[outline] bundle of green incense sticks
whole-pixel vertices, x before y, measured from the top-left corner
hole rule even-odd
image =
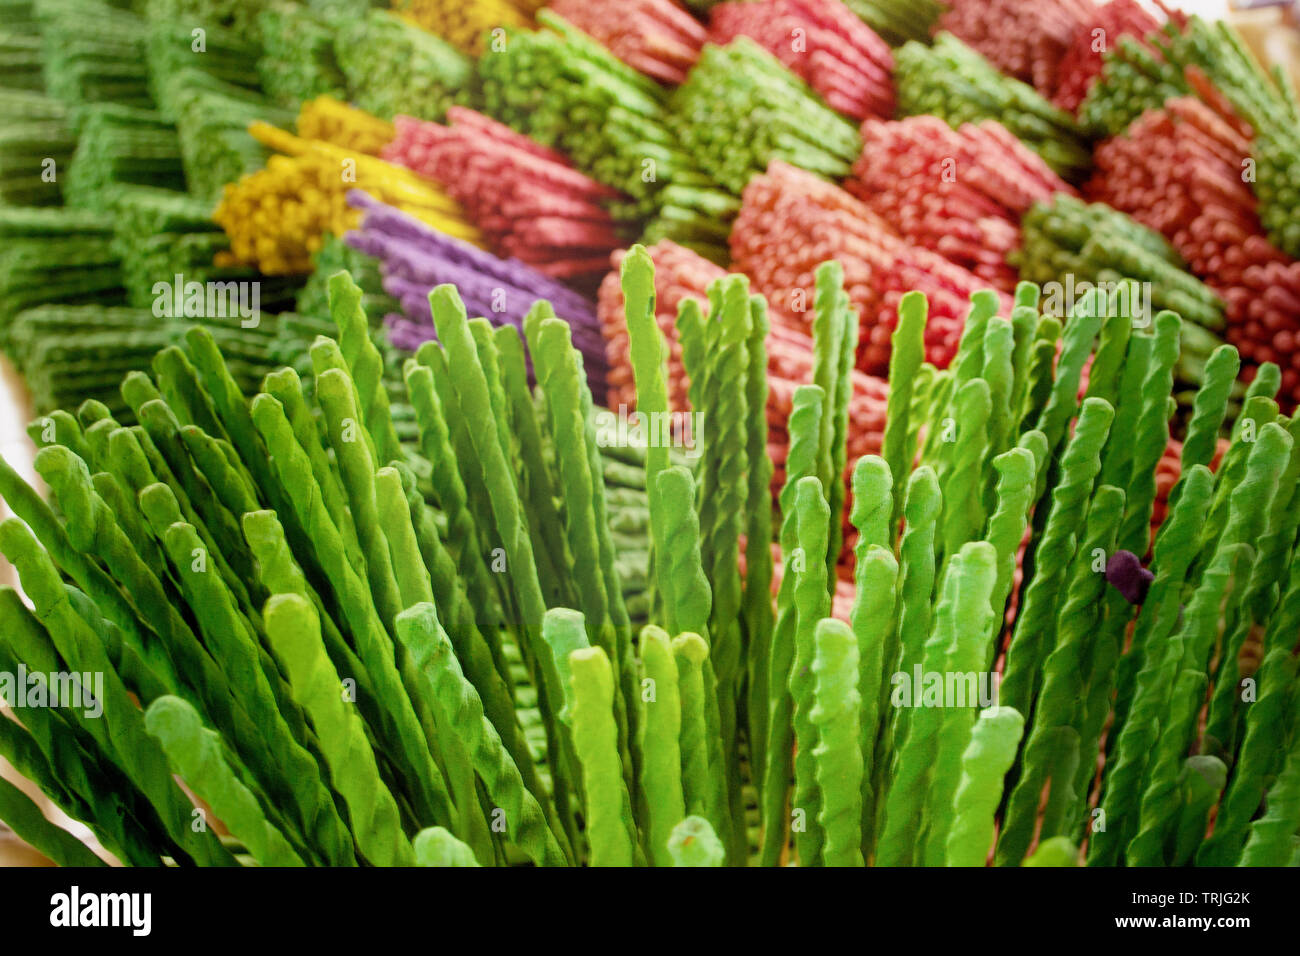
[[[817,270],[812,376],[795,392],[785,484],[775,508],[768,492],[766,306],[737,275],[715,282],[704,306],[686,299],[676,319],[695,422],[689,446],[671,421],[651,258],[634,246],[621,270],[638,414],[663,426],[622,447],[595,406],[568,325],[540,301],[518,329],[470,317],[451,285],[429,294],[438,340],[424,344],[402,370],[417,440],[403,445],[359,286],[342,271],[328,281],[336,337],[313,341],[310,371],[274,370],[249,399],[239,384],[241,352],[210,328],[195,328],[121,383],[132,426],[99,400],[41,417],[31,426],[49,502],[0,465],[0,492],[16,517],[0,523],[0,550],[16,567],[29,602],[0,589],[0,667],[96,674],[102,713],[47,707],[0,724],[0,752],[122,861],[135,864],[744,866],[1285,864],[1296,860],[1300,809],[1300,714],[1294,643],[1300,618],[1299,422],[1278,413],[1276,371],[1265,366],[1251,384],[1220,464],[1210,470],[1240,360],[1223,345],[1206,362],[1166,520],[1151,534],[1155,466],[1167,444],[1181,320],[1165,310],[1144,326],[1104,292],[1089,293],[1065,320],[1040,313],[1038,287],[1022,283],[1008,318],[991,292],[974,294],[956,360],[943,372],[924,363],[925,297],[904,296],[893,341],[883,453],[848,462],[844,446],[857,327],[837,264]],[[86,863],[82,846],[32,812],[25,796],[0,787],[0,815],[57,862]],[[852,583],[835,579],[845,512],[856,557]],[[640,525],[650,539],[638,565],[624,546]],[[214,813],[231,835],[191,824]],[[649,589],[634,608],[630,578]]]

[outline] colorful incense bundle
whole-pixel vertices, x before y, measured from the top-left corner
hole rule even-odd
[[[1074,182],[1089,168],[1089,153],[1085,138],[1070,114],[1052,105],[1030,86],[1000,73],[991,63],[951,34],[939,33],[932,46],[912,41],[895,52],[898,111],[903,115],[933,114],[956,128],[964,123],[996,120],[1039,155],[1063,178]]]
[[[572,327],[572,339],[590,368],[592,389],[604,398],[605,355],[595,311],[586,299],[518,260],[502,259],[470,246],[358,190],[349,195],[349,204],[363,212],[358,228],[345,236],[349,245],[379,260],[384,278],[384,290],[400,302],[403,316],[388,316],[390,337],[397,346],[413,351],[437,334],[428,304],[429,291],[440,284],[453,283],[462,290],[467,308],[499,325],[518,327],[538,299],[547,299]]]
[[[732,224],[741,206],[740,198],[717,184],[710,175],[699,171],[686,170],[675,172],[672,181],[655,196],[657,207],[655,213],[645,224],[641,240],[651,243],[670,241],[688,248],[716,264],[722,265],[730,261],[728,245]]]
[[[472,64],[465,56],[438,36],[427,32],[386,11],[371,8],[366,15],[348,19],[334,27],[336,58],[345,79],[350,100],[358,107],[383,119],[402,113],[426,119],[441,119],[456,93],[468,84],[473,72]]]
[[[404,168],[321,141],[305,140],[264,124],[253,124],[249,131],[269,148],[280,151],[261,169],[226,187],[213,218],[228,233],[232,251],[222,262],[250,265],[269,275],[305,274],[312,271],[310,256],[321,247],[325,234],[342,235],[358,221],[358,214],[348,205],[347,196],[351,189],[363,188],[454,235],[477,242],[478,232],[463,220],[458,204],[436,188]]]
[[[218,289],[242,288],[251,295],[251,283],[256,283],[260,311],[270,313],[292,307],[298,284],[294,278],[264,276],[246,267],[217,265],[216,261],[229,255],[229,240],[212,219],[210,205],[181,192],[136,185],[121,185],[110,188],[101,202],[112,217],[115,249],[121,257],[121,275],[129,306],[151,310],[160,300],[159,283],[171,290],[180,276],[180,283],[219,283]]]
[[[67,125],[67,111],[61,102],[37,92],[21,89],[0,88],[0,110],[8,119],[0,129],[0,206],[51,206],[62,202],[61,178],[66,174],[77,141]]]
[[[1182,98],[1169,101],[1163,110],[1146,113],[1123,134],[1100,145],[1095,152],[1096,171],[1086,187],[1089,196],[1115,207],[1165,236],[1187,261],[1189,269],[1223,298],[1227,321],[1226,336],[1248,363],[1248,376],[1255,365],[1271,361],[1282,368],[1281,392],[1293,401],[1300,393],[1300,369],[1296,359],[1300,319],[1300,264],[1268,242],[1258,216],[1258,201],[1242,177],[1243,158],[1250,154],[1251,143],[1200,99]]]
[[[192,24],[204,27],[216,26],[229,31],[250,43],[255,43],[260,39],[259,16],[266,7],[265,0],[141,0],[137,4],[149,19],[155,21]],[[323,0],[313,0],[312,6],[325,6]]]
[[[1289,86],[1263,71],[1240,37],[1227,23],[1208,24],[1199,17],[1171,17],[1160,30],[1140,36],[1122,36],[1104,56],[1102,72],[1079,107],[1079,120],[1095,134],[1117,135],[1144,112],[1160,108],[1167,99],[1191,95],[1204,99],[1211,108],[1225,116],[1235,113],[1243,135],[1255,135],[1291,113]]]
[[[806,333],[814,298],[814,269],[820,263],[832,258],[843,266],[848,293],[861,323],[857,349],[857,368],[880,376],[890,367],[890,340],[902,294],[914,288],[924,289],[930,301],[930,316],[925,335],[925,359],[944,369],[954,356],[970,294],[987,286],[987,282],[936,253],[902,239],[867,206],[844,191],[808,173],[775,161],[766,174],[754,177],[745,189],[744,202],[730,237],[733,266],[751,277],[757,289],[784,314],[794,314]],[[1011,297],[998,293],[998,312],[1010,311]]]
[[[948,0],[948,8],[935,23],[935,32],[944,31],[956,37],[1007,75],[1031,85],[1044,97],[1052,99],[1059,85],[1059,71],[1080,30],[1091,24],[1098,8],[1094,0]]]
[[[934,22],[946,8],[946,4],[937,0],[844,0],[845,5],[889,44],[894,47],[900,46],[908,41],[928,42]]]
[[[187,69],[168,78],[165,83],[165,94],[159,102],[159,113],[176,123],[188,189],[195,196],[216,203],[226,185],[264,166],[268,156],[268,150],[248,133],[249,125],[258,121],[288,127],[293,121],[293,114],[274,106],[259,94],[224,83],[201,71]]]
[[[259,316],[256,327],[242,328],[240,315],[221,320],[213,316],[160,318],[155,309],[137,309],[91,305],[43,305],[18,314],[7,333],[9,354],[24,376],[38,415],[87,401],[101,405],[115,416],[132,417],[120,391],[123,377],[147,365],[157,351],[181,343],[186,330],[198,320],[221,346],[232,375],[241,389],[252,395],[263,377],[280,366],[271,353],[277,317],[270,314]]]
[[[1181,70],[1161,57],[1149,44],[1148,38],[1125,35],[1104,55],[1102,69],[1077,109],[1080,124],[1097,136],[1117,136],[1143,112],[1160,108],[1167,100],[1186,95],[1189,90]]]
[[[555,0],[548,9],[598,41],[625,64],[660,82],[674,84],[682,83],[709,35],[703,25],[673,0]]]
[[[439,184],[464,207],[467,218],[481,230],[489,247],[500,256],[517,258],[543,274],[560,279],[590,278],[606,271],[610,252],[621,243],[606,206],[621,195],[578,172],[563,156],[474,111],[453,106],[446,126],[402,116],[396,117],[396,136],[383,152],[384,158]]]
[[[548,29],[535,32],[513,31],[502,49],[490,51],[479,60],[478,95],[483,112],[547,147],[557,148],[588,176],[629,196],[629,201],[612,203],[609,210],[618,224],[643,226],[646,242],[670,238],[717,261],[725,261],[729,224],[738,206],[738,196],[720,185],[681,144],[683,136],[705,137],[704,129],[684,133],[679,127],[691,121],[676,106],[670,115],[667,95],[661,86],[617,59],[605,48],[561,18],[542,10],[537,17]]]
[[[559,150],[591,179],[630,195],[632,203],[611,210],[620,222],[637,220],[657,210],[657,194],[682,170],[691,169],[691,162],[669,130],[664,91],[659,85],[621,62],[599,44],[563,20],[543,12],[539,18],[549,29],[534,31],[510,31],[502,50],[491,50],[478,60],[477,99],[481,111],[546,147]]]
[[[1293,170],[1300,151],[1300,104],[1291,81],[1280,68],[1270,72],[1261,67],[1238,34],[1224,22],[1209,24],[1197,17],[1191,17],[1182,33],[1160,47],[1166,57],[1181,66],[1190,88],[1220,114],[1228,114],[1227,106],[1253,130],[1251,156],[1257,165],[1252,186],[1260,201],[1259,214],[1271,242],[1292,258],[1300,257],[1300,190]]]
[[[626,194],[630,200],[610,204],[610,212],[618,224],[643,226],[646,242],[670,238],[717,261],[725,261],[729,224],[738,206],[738,197],[719,185],[682,146],[682,135],[704,136],[704,130],[684,133],[678,128],[690,120],[679,112],[669,113],[668,97],[661,86],[625,64],[585,34],[562,19],[542,10],[537,17],[548,30],[513,32],[501,51],[490,51],[480,59],[478,93],[483,112],[546,147],[560,150],[578,169],[596,181]]]
[[[116,184],[146,185],[164,189],[184,190],[185,181],[180,142],[174,126],[167,124],[157,112],[111,103],[98,103],[83,108],[77,147],[68,168],[63,190],[67,205],[97,208],[107,200],[110,188]]]
[[[257,62],[257,76],[262,88],[270,99],[288,108],[321,96],[346,97],[347,81],[335,52],[336,26],[315,10],[295,4],[270,6],[258,15],[257,23],[262,45],[261,55]]]
[[[755,173],[764,171],[771,160],[779,160],[836,180],[847,175],[861,145],[854,127],[820,102],[810,88],[761,47],[742,35],[725,46],[706,45],[685,83],[672,93],[672,129],[696,166],[729,191],[738,196]]]
[[[1070,43],[1061,53],[1056,69],[1056,83],[1049,96],[1054,105],[1073,112],[1077,110],[1103,69],[1104,55],[1124,37],[1141,38],[1159,29],[1162,23],[1135,0],[1109,0],[1091,7],[1077,27]]]
[[[50,95],[71,107],[106,101],[146,109],[152,106],[147,77],[145,51],[146,21],[128,11],[93,0],[42,0],[36,6],[45,65],[45,86]],[[72,119],[75,130],[77,117],[74,113]]]
[[[1094,130],[1114,137],[1146,111],[1160,108],[1168,99],[1195,94],[1251,141],[1249,178],[1260,201],[1259,215],[1272,243],[1292,258],[1300,255],[1300,191],[1290,170],[1300,152],[1300,107],[1289,79],[1280,71],[1266,72],[1249,52],[1240,36],[1227,23],[1208,24],[1196,16],[1182,23],[1170,22],[1161,33],[1149,35],[1142,44],[1126,37],[1108,57],[1100,81],[1094,84],[1080,109],[1080,120]]]
[[[112,217],[99,211],[53,208],[0,208],[0,336],[19,311],[45,303],[81,303],[124,304],[119,253],[114,245]]]
[[[727,2],[711,8],[708,40],[720,46],[742,35],[755,41],[814,89],[831,108],[859,121],[873,116],[887,118],[894,112],[893,57],[888,45],[838,0],[762,0],[758,2]]]
[[[302,103],[296,122],[297,135],[303,139],[323,141],[346,150],[378,157],[396,134],[394,124],[326,95]]]
[[[869,121],[862,126],[863,150],[845,187],[912,243],[935,251],[1006,293],[1013,291],[1019,274],[1006,258],[1020,243],[1020,218],[1034,202],[1049,200],[1057,191],[1073,194],[1075,190],[1057,176],[1044,161],[994,121],[964,125],[955,130],[936,117],[922,116],[896,121]]]
[[[149,91],[155,103],[162,104],[166,96],[167,79],[174,74],[187,70],[198,70],[225,84],[255,90],[259,85],[259,76],[249,65],[258,61],[262,51],[258,45],[239,33],[210,23],[207,18],[196,21],[188,20],[149,19],[145,44]]]
[[[1011,258],[1029,281],[1045,283],[1072,273],[1078,281],[1115,281],[1123,277],[1150,283],[1152,308],[1177,310],[1186,319],[1214,332],[1224,329],[1223,303],[1214,292],[1185,271],[1185,264],[1175,248],[1156,233],[1114,209],[1099,203],[1087,203],[1060,193],[1047,202],[1035,204],[1023,220],[1024,242]]]
[[[669,126],[675,135],[675,149],[680,151],[667,183],[654,197],[654,216],[644,229],[643,240],[654,242],[669,238],[722,265],[728,259],[728,236],[744,186],[770,162],[779,159],[837,180],[848,174],[859,146],[857,132],[840,116],[823,104],[806,84],[750,39],[741,36],[724,46],[706,45],[685,83],[671,93]]]
[[[525,27],[531,23],[531,15],[540,4],[531,0],[392,0],[391,7],[404,18],[443,39],[465,54],[477,56],[496,50],[491,41],[500,39],[493,31]],[[422,118],[435,119],[441,116],[422,116]]]

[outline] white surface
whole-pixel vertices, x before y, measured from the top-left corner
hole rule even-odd
[[[1179,0],[1171,5],[1190,13],[1194,13],[1208,18],[1212,17],[1221,18],[1227,16],[1229,4],[1226,0]]]

